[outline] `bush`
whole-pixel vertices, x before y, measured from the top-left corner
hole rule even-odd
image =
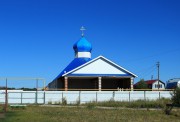
[[[144,80],[145,79],[141,79],[135,86],[135,89],[148,89],[148,85],[147,84]]]
[[[62,103],[59,101],[55,101],[54,105],[55,104],[56,105],[60,105]]]
[[[62,100],[62,105],[67,105],[67,101],[65,97],[63,97]]]
[[[89,109],[93,109],[98,105],[94,102],[89,102],[91,103],[86,103],[87,108]]]
[[[171,99],[174,105],[179,106],[180,106],[180,88],[178,86],[171,94],[172,98]]]
[[[76,101],[75,105],[79,106],[81,104],[80,99],[80,97],[78,97]]]
[[[138,100],[129,102],[125,101],[114,101],[108,100],[110,101],[99,102],[96,103],[94,102],[84,104],[89,107],[90,106],[96,106],[111,107],[119,107],[134,108],[165,108],[166,104],[169,103],[170,99],[160,98],[162,99],[154,100]]]
[[[52,103],[52,101],[48,101],[48,105],[51,105]]]

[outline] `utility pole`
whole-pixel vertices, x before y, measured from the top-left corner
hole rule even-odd
[[[157,71],[158,75],[157,73],[158,79],[158,91],[159,89],[159,85],[160,87],[159,82],[159,72],[160,62],[157,62],[156,66],[157,64]]]

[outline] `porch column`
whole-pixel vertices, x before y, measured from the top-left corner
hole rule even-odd
[[[131,92],[132,90],[133,92],[133,87],[134,79],[133,76],[130,81]]]
[[[102,77],[98,77],[98,88],[100,92],[102,87],[101,86],[102,84],[101,83]]]
[[[68,91],[68,77],[64,77],[64,87],[65,91]]]

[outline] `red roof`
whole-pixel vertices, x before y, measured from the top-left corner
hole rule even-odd
[[[149,80],[145,81],[147,83],[145,84],[151,85],[158,80]],[[134,84],[135,87],[139,82],[136,82],[138,83]],[[159,81],[164,84],[166,84],[160,80]]]
[[[145,81],[148,85],[152,84],[158,80],[148,80],[146,81]]]

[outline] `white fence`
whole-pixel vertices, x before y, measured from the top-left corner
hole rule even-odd
[[[170,91],[8,91],[8,104],[48,104],[49,102],[53,104],[56,103],[62,103],[63,99],[66,99],[68,104],[70,103],[73,104],[78,102],[83,103],[92,102],[92,101],[96,102],[113,100],[118,101],[133,101],[141,99],[142,100],[154,100],[162,98],[171,98]],[[0,104],[5,103],[5,93],[4,91],[0,91]]]

